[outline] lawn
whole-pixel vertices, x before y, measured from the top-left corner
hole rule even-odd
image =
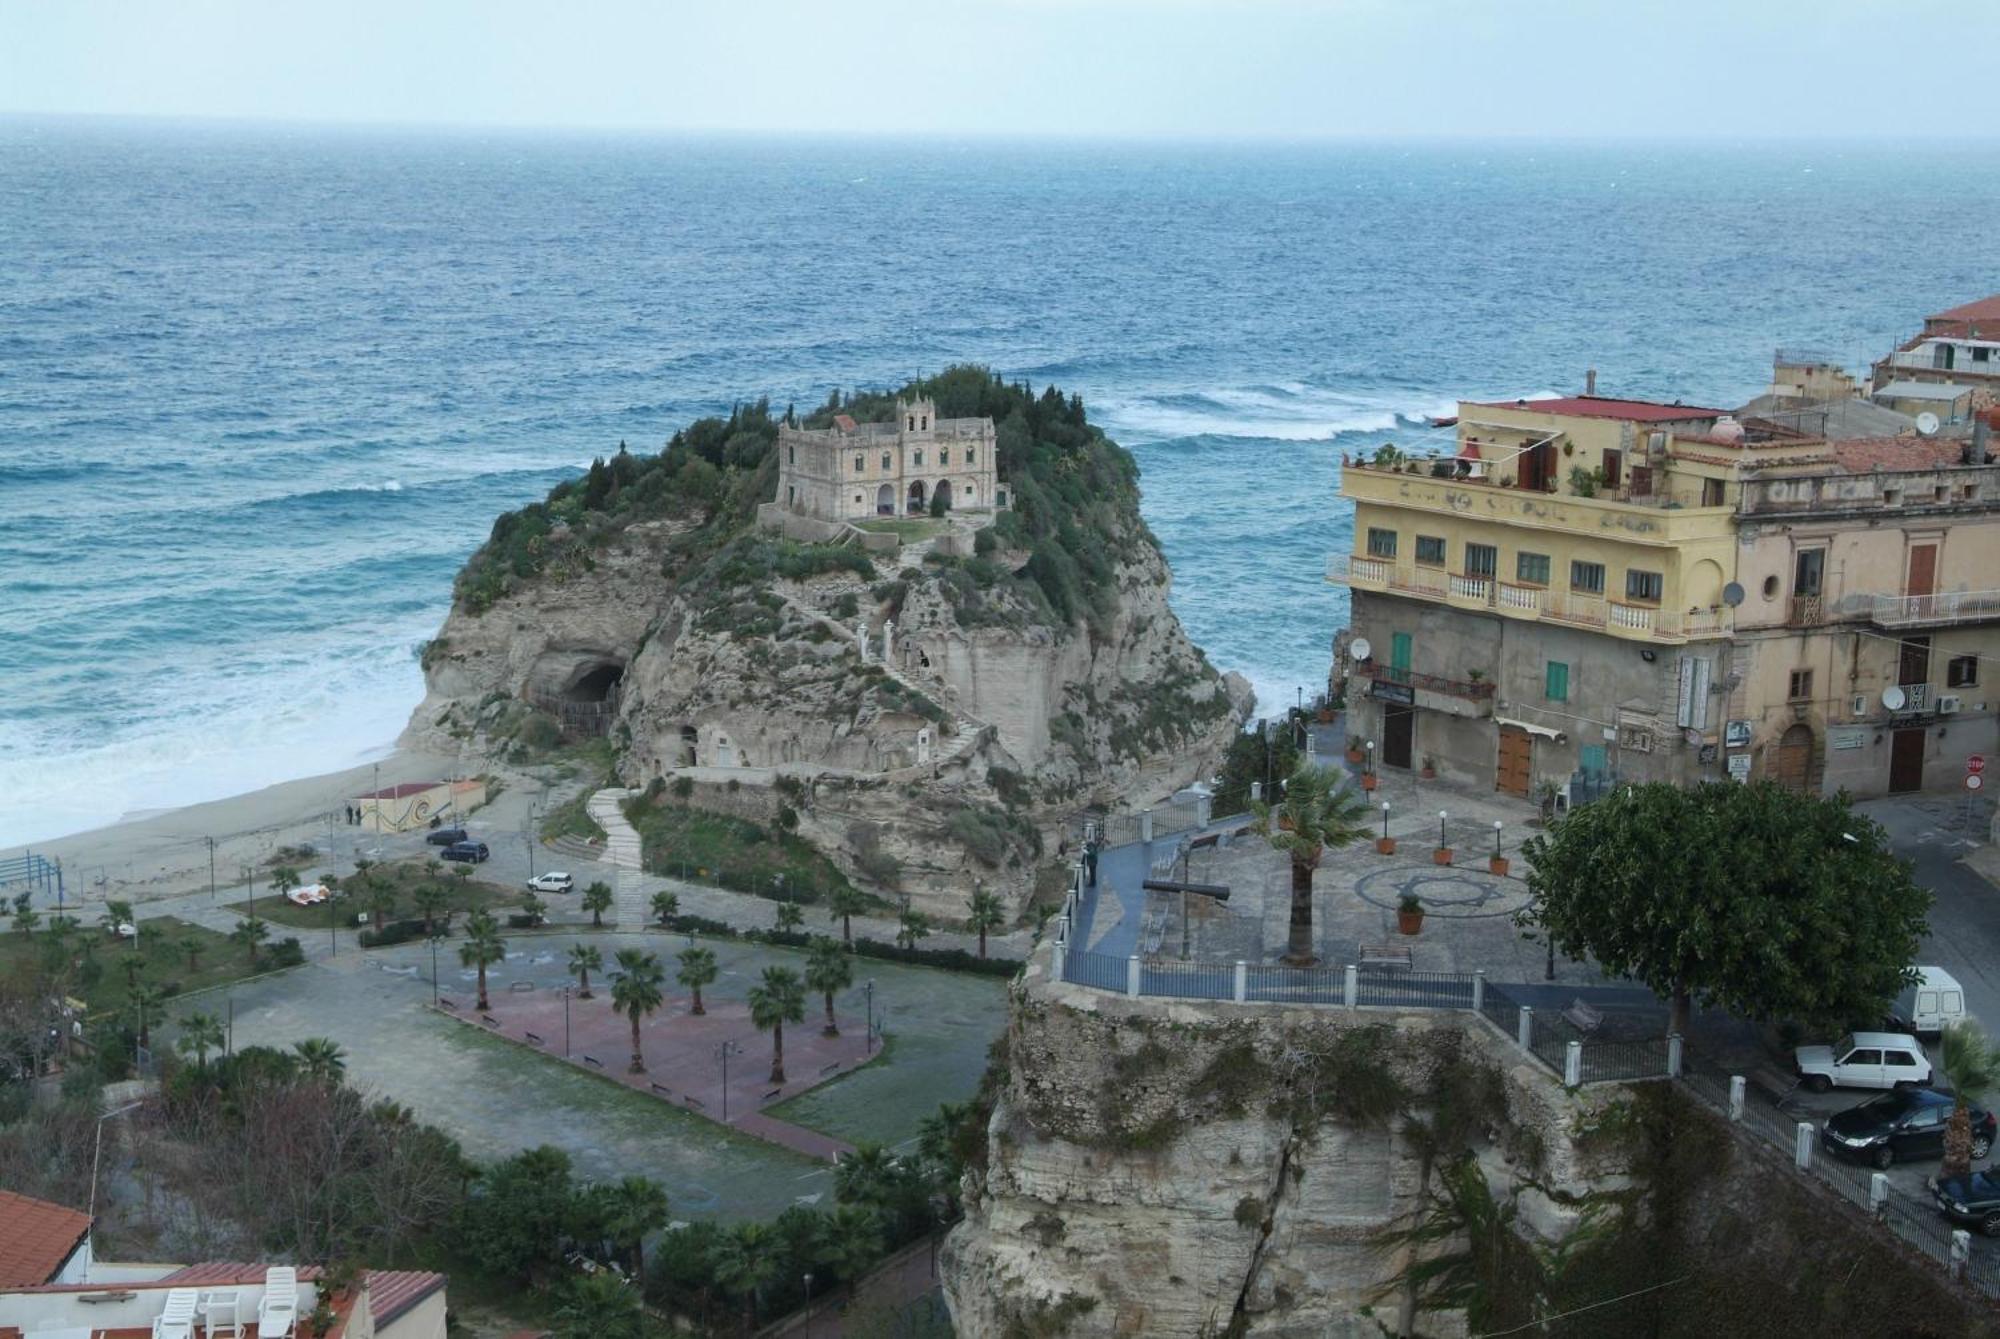
[[[845,876],[809,844],[791,833],[776,832],[748,821],[673,804],[663,798],[632,806],[627,814],[641,835],[645,868],[651,872],[757,894],[810,903],[823,901],[828,890],[849,884]]]
[[[461,879],[448,864],[433,871],[430,860],[408,859],[374,865],[368,873],[391,886],[396,892],[396,907],[385,919],[413,918],[419,915],[414,898],[416,887],[434,881],[447,889],[454,915],[481,908],[491,909],[500,914],[502,908],[519,906],[527,891],[475,878]],[[351,891],[352,875],[343,881],[334,901],[337,912],[330,912],[327,904],[303,908],[270,891],[254,899],[254,914],[273,923],[304,931],[328,929],[330,914],[338,914],[342,925],[351,927],[367,909],[367,901]],[[247,917],[253,910],[252,901],[233,903],[229,909]]]
[[[126,964],[135,961],[143,964],[138,978],[180,994],[210,988],[255,973],[250,958],[221,934],[171,917],[141,920],[137,940],[114,940],[98,926],[85,924],[70,941],[76,967],[67,993],[83,1001],[94,1015],[112,1014],[126,1007],[132,978]],[[49,938],[44,931],[27,937],[17,932],[0,935],[0,978],[19,980],[41,966]]]
[[[857,528],[870,532],[894,534],[904,543],[921,540],[943,531],[948,523],[940,519],[920,518],[907,519],[878,519],[853,522]]]

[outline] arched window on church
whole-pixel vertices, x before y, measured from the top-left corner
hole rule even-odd
[[[976,464],[976,448],[969,446],[966,450],[966,464],[971,465]]]
[[[916,416],[912,415],[908,417],[907,426],[909,431],[916,431]]]
[[[796,458],[796,447],[788,445],[788,464],[795,464]]]
[[[949,462],[949,447],[941,447],[939,453],[939,460],[938,462],[940,466],[947,466]]]
[[[913,452],[913,465],[917,467],[922,467],[924,463],[922,448],[916,448]]]
[[[890,452],[883,452],[881,458],[881,468],[886,471],[891,468],[891,462],[892,458]]]
[[[865,463],[863,454],[857,453],[854,457],[854,470],[857,474],[863,472]]]
[[[921,430],[928,431],[928,416],[921,416]]]

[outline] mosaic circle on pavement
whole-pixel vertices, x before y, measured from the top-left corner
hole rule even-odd
[[[1402,865],[1374,871],[1358,879],[1354,891],[1367,903],[1394,912],[1405,894],[1414,894],[1421,900],[1426,915],[1443,919],[1469,919],[1513,916],[1530,902],[1525,881],[1495,876],[1476,870],[1444,866]]]

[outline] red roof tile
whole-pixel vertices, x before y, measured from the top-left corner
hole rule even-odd
[[[436,1291],[444,1287],[447,1281],[444,1274],[427,1271],[392,1271],[372,1270],[368,1272],[369,1305],[376,1327],[384,1326]]]
[[[1926,321],[1961,321],[2000,320],[2000,293],[1927,316]]]
[[[1924,470],[1958,465],[1962,458],[1962,443],[1951,439],[1904,436],[1853,439],[1831,443],[1835,462],[1852,473],[1864,473],[1879,469],[1891,471],[1906,470]]]
[[[849,415],[843,413],[834,415],[834,422],[841,431],[852,433],[858,426],[857,421]]]
[[[270,1265],[255,1263],[225,1262],[205,1262],[185,1266],[147,1286],[214,1287],[262,1285]],[[297,1278],[303,1282],[317,1280],[322,1274],[321,1266],[310,1265],[297,1268]]]
[[[57,1273],[90,1232],[91,1220],[87,1213],[6,1191],[0,1191],[0,1287],[45,1284]]]
[[[1645,422],[1661,422],[1720,417],[1730,411],[1715,408],[1593,396],[1572,396],[1552,399],[1524,400],[1479,403],[1481,408],[1524,409],[1560,416],[1615,419]]]
[[[363,794],[357,798],[363,799],[396,799],[424,792],[444,784],[438,781],[421,781],[404,783]]]

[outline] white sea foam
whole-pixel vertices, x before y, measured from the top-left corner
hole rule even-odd
[[[1455,402],[1434,397],[1350,394],[1322,391],[1296,381],[1248,387],[1215,389],[1198,394],[1162,394],[1098,400],[1094,405],[1113,435],[1144,440],[1201,436],[1291,441],[1327,441],[1346,433],[1383,433],[1456,412]]]

